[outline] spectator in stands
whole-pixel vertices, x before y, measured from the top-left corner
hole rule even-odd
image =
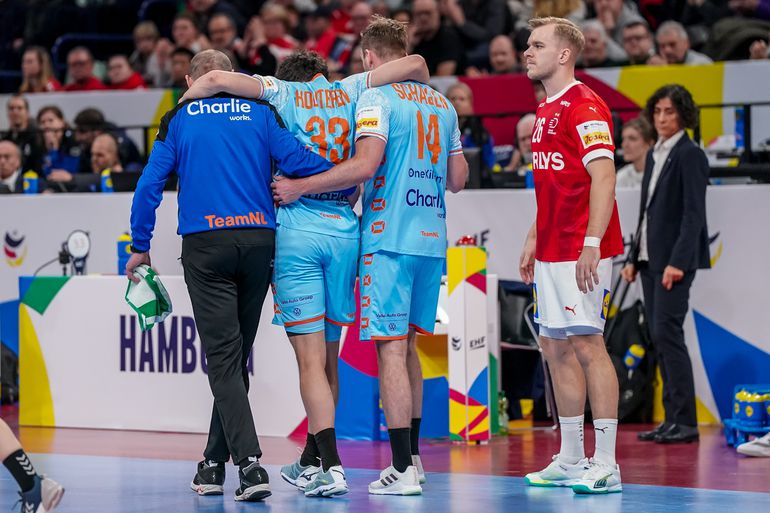
[[[175,48],[171,55],[171,74],[169,87],[178,88],[185,92],[188,86],[185,77],[190,74],[191,62],[194,56],[193,52],[186,48]]]
[[[330,71],[335,71],[340,69],[344,63],[346,63],[352,48],[352,42],[342,37],[334,30],[332,23],[332,9],[326,5],[321,5],[312,13],[306,19],[306,27],[308,35],[308,39],[306,42],[306,48],[317,53],[327,60],[328,66]]]
[[[258,74],[264,76],[273,75],[277,69],[278,61],[277,57],[271,50],[267,37],[264,24],[259,16],[254,16],[250,21],[246,29],[242,43],[237,54],[237,61],[242,70],[250,74]]]
[[[212,48],[231,54],[235,59],[233,63],[237,69],[246,69],[247,59],[247,51],[244,41],[238,37],[238,32],[236,23],[230,15],[225,13],[217,13],[210,17],[208,23],[207,30]]]
[[[482,171],[482,177],[489,177],[489,172],[496,166],[496,158],[494,152],[494,141],[492,137],[483,125],[481,119],[474,115],[473,94],[469,86],[462,82],[456,82],[446,90],[446,96],[453,105],[457,113],[463,148],[479,148],[482,153],[482,160],[486,173]]]
[[[411,52],[421,55],[426,61],[431,76],[440,76],[459,75],[463,73],[465,68],[465,56],[463,47],[456,29],[442,24],[441,17],[437,0],[414,0],[412,7],[412,14],[414,22],[409,26],[409,43]]]
[[[75,128],[75,137],[82,150],[79,166],[79,171],[83,173],[91,172],[91,146],[95,138],[102,133],[110,133],[118,140],[120,160],[128,170],[132,171],[141,166],[142,162],[141,156],[136,146],[123,130],[111,123],[106,121],[102,112],[93,108],[86,108],[77,114],[74,120]]]
[[[690,49],[690,42],[688,34],[684,27],[679,23],[675,21],[666,21],[660,25],[656,34],[656,39],[658,50],[658,55],[654,56],[650,59],[649,64],[683,64],[690,65],[709,64],[713,62],[709,57],[705,55]]]
[[[355,42],[354,47],[360,40],[361,32],[371,23],[373,12],[372,8],[366,1],[358,1],[351,6],[350,15],[350,26],[352,35]]]
[[[94,138],[91,148],[91,172],[98,174],[105,170],[109,170],[113,173],[120,172],[124,172],[119,158],[118,143],[114,136],[108,133],[102,133]]]
[[[198,27],[208,27],[211,19],[218,14],[224,14],[230,17],[236,25],[236,31],[238,34],[243,33],[246,25],[246,21],[240,12],[235,7],[225,0],[189,0],[188,4],[192,14],[194,22]]]
[[[23,173],[21,165],[21,150],[12,141],[0,141],[0,194],[19,193],[23,193]]]
[[[598,20],[588,20],[582,24],[581,28],[585,39],[585,46],[582,55],[582,66],[588,68],[596,68],[622,66],[624,62],[611,59],[609,55],[609,50],[608,46],[610,42],[604,27]]]
[[[26,98],[19,94],[12,94],[6,103],[9,130],[3,134],[2,139],[11,141],[18,146],[22,154],[21,161],[22,167],[26,170],[32,170],[39,171],[42,161],[42,150],[37,137],[37,129],[34,122],[30,119],[29,112],[29,104]]]
[[[512,18],[505,0],[440,0],[440,9],[445,18],[456,28],[461,38],[461,42],[464,46],[468,62],[476,66],[482,65],[487,61],[489,50],[489,44],[492,38],[512,29]]]
[[[64,86],[64,90],[69,92],[78,91],[85,91],[106,90],[107,88],[99,79],[94,76],[94,60],[91,51],[81,45],[70,50],[67,56],[67,62],[68,70],[73,82]]]
[[[171,50],[168,40],[163,39],[163,45],[160,44],[160,35],[156,25],[151,21],[142,21],[134,28],[133,35],[135,50],[129,58],[129,62],[132,68],[139,73],[146,84],[150,86],[160,87],[169,82],[169,73],[166,69]]]
[[[541,17],[545,17],[550,16],[554,17],[565,18],[579,25],[582,22],[586,19],[587,13],[586,3],[582,0],[515,0],[508,2],[508,6],[516,20],[515,27],[517,31],[526,27],[528,20],[536,16]],[[593,0],[589,0],[589,4]]]
[[[250,24],[255,23],[260,23],[260,17],[264,36],[267,40],[268,46],[271,52],[279,63],[299,48],[299,42],[290,35],[291,25],[288,11],[281,5],[271,2],[267,2],[261,9],[259,18],[254,18]]]
[[[618,45],[623,45],[623,28],[629,23],[643,20],[634,1],[628,0],[594,0],[593,4],[596,12],[596,18],[604,27],[608,36]]]
[[[357,0],[339,0],[334,3],[335,7],[331,12],[331,21],[334,31],[338,34],[354,34],[351,23],[352,13],[352,9]]]
[[[623,126],[622,135],[622,142],[623,160],[628,163],[618,170],[616,176],[616,188],[624,188],[641,189],[647,155],[655,142],[655,134],[650,124],[645,118],[640,116],[629,121]]]
[[[515,150],[508,165],[505,167],[505,171],[518,171],[521,175],[526,169],[532,162],[532,148],[531,143],[532,135],[536,118],[535,115],[530,113],[521,117],[517,123],[516,128],[516,137]]]
[[[636,20],[628,23],[624,26],[622,32],[623,44],[623,48],[627,55],[629,64],[634,65],[646,64],[649,59],[655,54],[653,36],[648,24],[642,20]]]
[[[54,75],[50,56],[48,52],[45,48],[38,46],[31,46],[25,50],[22,59],[21,67],[22,73],[22,84],[19,90],[20,93],[32,93],[57,91],[62,89],[61,85]]]
[[[471,77],[488,75],[489,74],[500,74],[519,73],[521,69],[518,64],[516,52],[512,41],[508,35],[498,35],[490,42],[489,49],[489,68],[482,71],[473,66],[466,68],[466,75]]]
[[[729,0],[728,5],[731,10],[741,15],[766,20],[770,20],[770,0]]]
[[[193,16],[187,13],[183,13],[176,16],[172,26],[172,36],[174,44],[178,48],[185,48],[190,50],[194,55],[202,50],[210,48],[210,44],[205,35],[201,34]]]
[[[124,55],[114,55],[108,59],[107,73],[109,81],[108,88],[115,90],[122,90],[145,89],[147,87],[141,75],[137,72],[133,70],[129,63],[128,58]]]
[[[412,23],[412,14],[410,10],[405,8],[401,8],[396,10],[392,13],[392,18],[395,20],[408,25]]]
[[[68,126],[63,114],[59,107],[50,105],[41,108],[37,115],[37,122],[40,132],[39,136],[41,145],[46,150],[41,168],[42,174],[47,178],[53,176],[53,181],[60,179],[67,181],[71,180],[71,175],[79,171],[80,154],[81,150]],[[62,173],[70,174],[69,178]]]

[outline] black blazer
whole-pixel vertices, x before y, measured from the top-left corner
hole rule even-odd
[[[662,169],[648,207],[648,192],[654,164],[652,150],[648,151],[643,180],[639,222],[631,261],[638,265],[640,229],[642,220],[647,216],[647,244],[649,260],[649,267],[652,271],[661,272],[669,265],[685,271],[710,268],[709,240],[706,217],[706,188],[708,184],[709,167],[706,155],[685,133],[671,151]]]
[[[13,192],[4,184],[0,183],[0,194],[19,194],[23,193],[23,172],[20,172],[17,178],[15,185],[15,189]]]

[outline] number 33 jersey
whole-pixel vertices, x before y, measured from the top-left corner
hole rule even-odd
[[[263,93],[261,99],[270,102],[277,110],[288,130],[311,150],[326,159],[337,164],[352,157],[354,129],[353,123],[357,100],[368,87],[369,73],[361,73],[333,83],[320,74],[308,82],[287,82],[271,77],[253,76],[262,82]],[[277,224],[283,227],[346,238],[359,238],[359,229],[357,217],[348,203],[347,197],[354,189],[344,191],[302,196],[298,201],[280,208],[277,215]]]
[[[363,213],[361,232],[362,255],[383,250],[401,254],[446,258],[446,219],[445,194],[448,157],[462,153],[457,115],[451,103],[442,95],[426,85],[410,82],[403,82],[366,90],[358,101],[356,111],[356,141],[362,137],[376,137],[386,142],[385,155],[373,178],[364,184]]]
[[[614,162],[614,147],[611,115],[605,102],[586,86],[576,81],[559,93],[545,100],[538,106],[532,137],[533,169],[537,202],[537,232],[536,259],[545,262],[577,261],[582,250],[589,218],[589,207],[591,179],[586,166],[594,159],[607,158]],[[613,201],[613,212],[600,246],[602,259],[621,254],[623,249],[617,206]]]

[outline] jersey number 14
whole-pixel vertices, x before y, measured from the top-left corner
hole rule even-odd
[[[426,129],[422,112],[417,111],[417,127],[418,149],[418,158],[422,160],[424,157],[426,147],[431,156],[431,163],[435,165],[438,161],[441,150],[438,115],[432,113],[428,119],[428,124]]]

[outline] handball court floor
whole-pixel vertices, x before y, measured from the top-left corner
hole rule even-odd
[[[57,513],[107,513],[226,512],[259,511],[275,513],[403,513],[467,512],[478,513],[540,512],[605,513],[686,511],[692,513],[721,512],[764,513],[770,510],[770,459],[745,458],[726,445],[718,427],[702,428],[700,444],[668,446],[636,442],[635,433],[647,426],[622,425],[618,438],[618,450],[624,486],[623,493],[600,496],[575,496],[570,489],[547,489],[526,487],[521,475],[545,466],[558,448],[558,433],[546,428],[516,430],[508,437],[496,437],[488,445],[464,445],[441,441],[423,441],[421,452],[428,479],[421,497],[394,497],[368,496],[366,485],[378,476],[379,470],[391,463],[388,442],[339,441],[339,448],[352,492],[334,499],[308,499],[279,478],[279,466],[295,459],[304,440],[261,436],[262,461],[270,475],[273,495],[263,503],[236,503],[232,496],[238,485],[236,469],[228,463],[224,497],[199,497],[188,488],[205,441],[204,435],[145,432],[17,427],[17,409],[4,406],[0,414],[16,431],[38,470],[61,482],[67,491]],[[0,512],[12,511],[17,500],[16,485],[8,473],[0,469]],[[586,448],[593,448],[593,431],[586,429]]]

